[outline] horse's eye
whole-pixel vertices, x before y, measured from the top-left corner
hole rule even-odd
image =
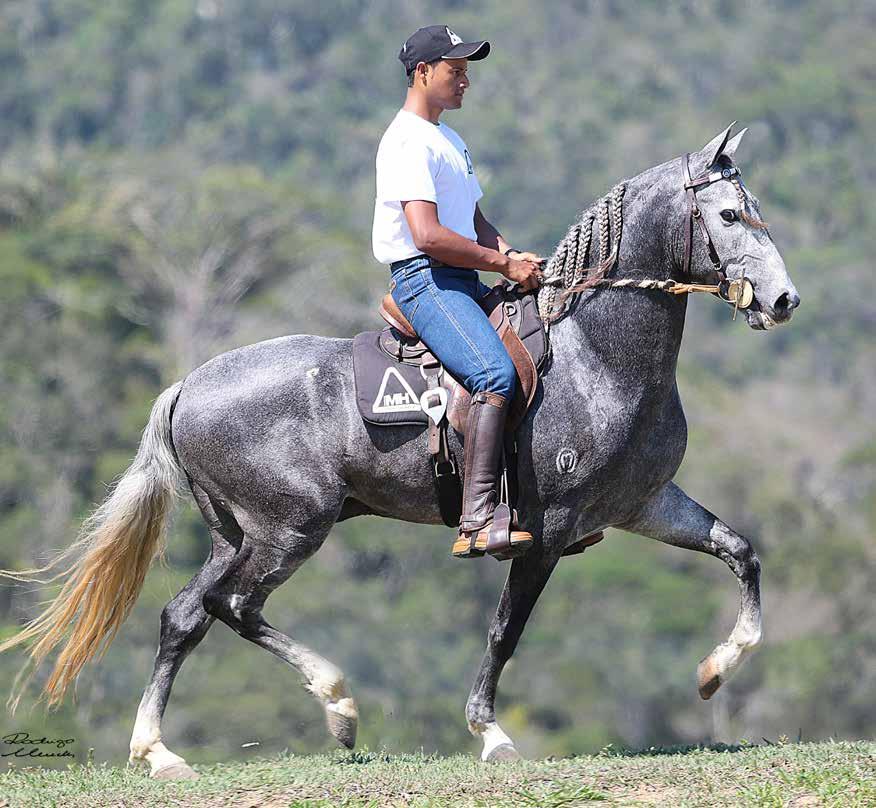
[[[720,212],[721,218],[726,222],[730,223],[738,220],[738,216],[736,211],[732,209],[725,209]]]

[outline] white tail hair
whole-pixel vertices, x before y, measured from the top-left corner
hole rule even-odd
[[[166,522],[179,493],[180,467],[172,444],[170,416],[183,383],[177,381],[155,400],[135,458],[105,500],[82,524],[78,539],[44,567],[19,571],[0,570],[0,575],[17,580],[47,584],[62,576],[66,579],[60,591],[41,614],[32,620],[17,634],[0,644],[0,652],[25,642],[31,642],[30,659],[18,673],[6,706],[13,715],[27,683],[49,652],[62,641],[71,625],[69,636],[42,691],[42,697],[48,696],[48,706],[60,704],[69,685],[91,658],[103,656],[134,604],[142,588],[146,574],[156,556],[165,564]],[[79,549],[83,550],[82,556],[65,570],[43,581],[32,576],[50,569]],[[15,695],[15,688],[31,662],[34,668]]]

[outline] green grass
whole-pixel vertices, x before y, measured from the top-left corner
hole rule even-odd
[[[489,765],[467,756],[392,755],[365,750],[308,756],[283,756],[237,764],[194,766],[201,776],[198,781],[166,783],[149,780],[146,770],[72,765],[65,770],[31,768],[14,770],[0,776],[0,806],[138,806],[162,806],[306,808],[329,806],[417,806],[423,808],[470,806],[535,806],[553,808],[590,805],[665,806],[835,806],[845,808],[876,806],[876,744],[869,742],[656,748],[634,751],[608,748],[598,755]]]

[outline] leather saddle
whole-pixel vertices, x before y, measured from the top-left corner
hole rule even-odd
[[[353,364],[358,409],[364,420],[375,425],[428,424],[433,476],[443,521],[449,526],[458,526],[460,516],[461,496],[458,464],[449,449],[446,432],[448,423],[459,433],[464,435],[471,394],[444,368],[399,309],[389,292],[381,301],[379,312],[388,325],[380,331],[361,332],[353,340]],[[516,443],[513,434],[534,400],[540,372],[545,366],[548,354],[548,339],[539,315],[535,294],[524,292],[500,279],[478,302],[503,342],[517,371],[518,381],[507,419],[503,457],[502,500],[512,503],[517,497]],[[566,548],[563,555],[573,555],[602,540],[603,532],[599,531],[575,541]]]
[[[535,395],[540,370],[544,365],[547,355],[547,339],[538,311],[535,295],[522,292],[500,280],[478,302],[501,339],[517,371],[518,383],[509,409],[506,430],[513,432],[527,412]],[[383,331],[379,340],[381,348],[400,363],[418,366],[440,367],[440,364],[401,312],[392,296],[388,292],[381,301],[379,312],[390,328]],[[440,384],[447,392],[446,413],[449,422],[459,434],[465,434],[465,427],[470,401],[470,394],[461,383],[445,370],[440,376]]]

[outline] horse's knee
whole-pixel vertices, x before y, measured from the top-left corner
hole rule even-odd
[[[710,536],[712,540],[715,554],[725,561],[739,578],[749,580],[759,577],[760,571],[760,561],[749,541],[720,521],[716,521]]]
[[[750,543],[743,537],[737,536],[738,541],[736,541],[730,551],[732,560],[732,564],[737,575],[741,578],[748,581],[759,579],[761,568],[760,560]]]
[[[759,580],[761,569],[761,563],[755,551],[749,546],[747,555],[744,563],[746,567],[749,577],[757,577]]]

